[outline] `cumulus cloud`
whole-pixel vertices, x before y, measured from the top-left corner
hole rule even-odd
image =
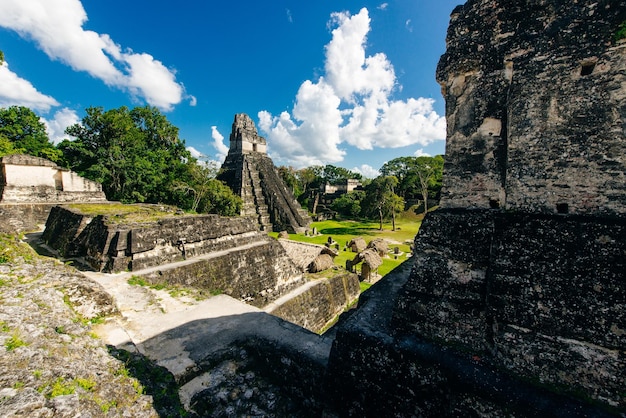
[[[325,74],[315,82],[308,80],[301,85],[292,111],[275,116],[266,111],[259,112],[259,127],[268,137],[273,156],[296,166],[335,163],[343,160],[345,152],[341,145],[348,144],[360,149],[393,148],[416,144],[424,146],[436,141],[445,139],[446,119],[434,112],[432,99],[420,98],[410,98],[406,100],[393,100],[393,94],[400,89],[392,64],[383,52],[368,56],[365,49],[370,28],[370,18],[367,9],[363,8],[356,16],[345,12],[332,14],[329,24],[332,28],[332,38],[325,48],[326,55],[324,68]]]
[[[430,157],[431,155],[423,150],[424,149],[418,149],[414,154],[415,157],[422,157],[422,156],[426,157]]]
[[[49,138],[55,145],[66,139],[74,139],[65,133],[66,128],[79,122],[80,120],[76,112],[68,108],[64,108],[54,113],[52,119],[39,118],[44,123]]]
[[[212,147],[213,146],[217,152],[216,157],[220,164],[224,162],[230,148],[224,144],[224,137],[218,130],[216,126],[211,127],[212,132],[211,134],[213,141]]]
[[[205,156],[203,154],[195,148],[191,146],[187,146],[186,148],[194,158],[199,159]]]
[[[0,107],[7,107],[15,105],[28,107],[34,110],[48,112],[51,107],[60,105],[55,99],[40,92],[28,81],[20,77],[9,69],[9,64],[5,61],[0,66]]]
[[[125,90],[136,96],[144,98],[147,103],[166,111],[182,101],[184,94],[184,87],[175,80],[175,72],[167,68],[163,63],[146,53],[136,53],[115,43],[108,34],[100,34],[83,28],[87,15],[80,0],[3,0],[0,4],[0,26],[15,31],[25,38],[32,40],[52,59],[61,61],[77,71],[84,71],[101,80],[108,85]]]
[[[377,177],[380,175],[380,171],[366,164],[364,164],[359,167],[354,167],[351,171],[357,172],[361,174],[363,177],[372,179]]]

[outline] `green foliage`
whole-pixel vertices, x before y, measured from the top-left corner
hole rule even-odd
[[[287,187],[291,190],[293,194],[296,199],[304,192],[303,188],[298,178],[298,170],[290,166],[289,167],[283,166],[278,166],[277,169],[278,173]]]
[[[155,108],[147,106],[130,110],[125,107],[106,111],[102,108],[92,107],[86,110],[86,115],[80,123],[67,128],[66,133],[75,137],[75,141],[63,141],[59,146],[63,153],[64,164],[85,177],[102,183],[107,199],[129,203],[143,202],[181,204],[181,196],[172,192],[171,184],[176,179],[185,179],[189,164],[193,164],[191,156],[178,136],[178,130]]]
[[[143,277],[134,275],[126,281],[128,284],[134,286],[139,286],[146,287],[150,285]]]
[[[440,155],[433,157],[424,156],[418,157],[401,157],[391,160],[383,165],[380,171],[382,176],[394,176],[398,179],[398,183],[395,189],[396,194],[408,201],[415,200],[421,200],[426,208],[428,199],[438,199],[442,185],[444,158]]]
[[[157,108],[147,106],[130,109],[124,107],[108,110],[98,107],[89,107],[81,123],[68,127],[66,132],[75,137],[74,141],[64,141],[57,146],[63,152],[63,164],[85,177],[101,183],[108,199],[125,203],[161,203],[175,205],[186,210],[232,215],[239,213],[241,203],[225,185],[214,178],[216,170],[203,164],[199,165],[186,148],[184,141],[179,138],[178,131]]]
[[[87,391],[90,392],[94,391],[95,388],[97,384],[96,383],[93,379],[76,378],[74,381],[78,387],[82,388],[82,389]]]
[[[344,194],[338,198],[334,200],[331,205],[331,209],[336,212],[345,217],[350,218],[357,218],[361,214],[362,210],[361,203],[365,197],[365,192],[358,190]]]
[[[7,263],[12,262],[15,258],[22,257],[24,261],[31,262],[36,255],[35,251],[27,244],[22,242],[15,236],[8,234],[4,234],[0,233],[0,263]]]
[[[52,385],[51,389],[46,395],[47,398],[54,398],[60,396],[69,395],[75,393],[75,386],[73,382],[67,381],[63,378],[59,376]]]
[[[394,176],[381,176],[375,179],[365,187],[365,197],[362,203],[362,207],[365,208],[363,215],[373,217],[378,216],[380,228],[382,231],[384,219],[391,215],[394,222],[392,227],[395,231],[395,214],[404,210],[404,200],[399,196],[395,194],[395,188],[398,184],[398,179]]]
[[[1,66],[4,62],[4,60],[5,60],[3,51],[0,50],[0,64]]]
[[[18,332],[16,330],[9,339],[4,344],[7,351],[12,351],[20,347],[28,345],[24,340],[22,340]]]
[[[615,40],[618,41],[622,39],[626,39],[626,21],[623,21],[618,28],[618,29],[615,35]]]
[[[0,154],[5,155],[11,153],[25,153],[31,155],[48,159],[55,162],[59,161],[61,154],[50,141],[46,132],[45,126],[37,115],[29,108],[22,106],[12,106],[8,108],[0,108]]]

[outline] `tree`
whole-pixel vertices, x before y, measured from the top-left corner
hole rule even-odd
[[[426,213],[428,209],[428,199],[437,198],[441,189],[443,173],[444,158],[440,155],[434,157],[423,156],[421,157],[400,157],[385,163],[381,169],[381,174],[387,176],[392,175],[397,177],[399,182],[396,190],[397,194],[404,198],[405,200],[418,199],[422,201]]]
[[[303,193],[303,191],[298,180],[297,174],[297,170],[290,166],[278,166],[277,169],[278,173],[287,187],[291,189],[292,193],[296,199]]]
[[[361,202],[365,197],[365,191],[356,190],[351,192],[344,194],[332,202],[331,207],[332,210],[335,211],[344,216],[352,218],[356,217],[360,214],[362,210],[361,206]]]
[[[218,172],[219,168],[215,162],[209,161],[190,166],[191,180],[189,183],[177,180],[173,184],[174,188],[178,190],[182,190],[193,196],[193,201],[190,209],[195,212],[198,211],[205,213],[214,213],[226,216],[234,216],[239,214],[241,210],[242,204],[241,198],[233,194],[232,190],[223,183],[215,178]]]
[[[395,213],[404,209],[404,200],[400,196],[396,195],[394,190],[398,183],[398,179],[394,176],[381,176],[375,179],[365,187],[365,197],[363,205],[367,210],[367,214],[371,216],[377,213],[381,231],[383,228],[383,221],[386,216],[392,215],[392,228],[395,232]]]
[[[29,108],[22,106],[11,106],[8,108],[0,108],[0,137],[4,138],[3,142],[9,141],[12,145],[10,148],[14,151],[48,159],[55,162],[59,161],[61,154],[50,141],[46,131],[45,126],[38,116]],[[6,144],[2,147],[7,148]]]

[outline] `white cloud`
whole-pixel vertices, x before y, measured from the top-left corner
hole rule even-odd
[[[432,156],[430,154],[426,152],[422,149],[418,149],[413,155],[416,157],[421,157],[423,156],[428,157]]]
[[[230,148],[224,144],[224,137],[218,130],[216,126],[211,126],[212,133],[211,134],[213,141],[212,145],[217,151],[216,157],[220,164],[224,162]]]
[[[205,156],[203,154],[195,148],[191,146],[187,146],[186,148],[194,158],[199,159]]]
[[[405,23],[405,27],[409,32],[413,32],[413,28],[411,19],[407,19]]]
[[[351,171],[357,172],[361,174],[363,177],[371,179],[378,177],[380,175],[380,171],[375,169],[367,164],[364,164],[359,167],[354,167]]]
[[[55,145],[66,139],[74,139],[69,135],[65,134],[65,129],[70,126],[75,124],[80,121],[75,111],[67,108],[63,108],[55,113],[52,119],[49,120],[44,118],[39,119],[44,123],[49,138]]]
[[[83,29],[83,25],[88,19],[80,0],[3,0],[0,4],[0,26],[16,31],[24,38],[31,39],[52,59],[59,60],[77,71],[84,71],[110,85],[128,91],[132,94],[142,97],[151,105],[156,106],[163,110],[170,110],[183,99],[184,87],[175,81],[175,73],[150,55],[145,53],[135,53],[129,49],[123,49],[112,40],[109,35]]]
[[[292,13],[290,9],[286,9],[286,13],[287,17],[289,23],[293,23],[293,18]]]
[[[51,107],[60,105],[55,99],[40,92],[28,81],[20,77],[9,69],[9,64],[5,61],[0,66],[0,107],[7,107],[15,105],[28,107],[32,109],[45,112],[49,111]]]
[[[383,3],[377,7],[377,9],[382,10],[386,10],[388,8],[389,4],[385,2],[386,3]]]
[[[195,96],[191,95],[188,96],[190,106],[195,107],[197,104],[197,98]]]
[[[332,31],[332,39],[326,47],[325,75],[316,82],[308,80],[302,84],[297,94],[292,113],[284,112],[275,117],[266,111],[259,112],[259,128],[267,135],[273,156],[296,166],[335,163],[343,160],[345,153],[340,144],[346,143],[360,149],[393,148],[416,144],[424,146],[436,141],[445,139],[446,119],[434,112],[432,99],[412,98],[402,101],[393,99],[393,94],[400,89],[392,64],[382,52],[367,57],[365,47],[370,27],[370,19],[367,9],[363,8],[357,15],[351,15],[346,12],[331,14],[330,26],[336,26]]]

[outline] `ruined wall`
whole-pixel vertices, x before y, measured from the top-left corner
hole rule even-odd
[[[267,237],[260,233],[253,219],[241,217],[231,218],[214,215],[180,216],[148,222],[132,224],[117,224],[102,216],[93,217],[82,214],[79,209],[57,206],[50,213],[42,239],[66,257],[84,257],[93,268],[99,271],[133,271],[177,261],[266,239]]]
[[[28,155],[15,154],[2,157],[0,161],[0,200],[4,203],[41,203],[48,202],[52,203],[71,202],[105,202],[106,198],[99,183],[83,178],[72,172],[58,166],[54,163],[45,159]]]
[[[535,213],[565,213],[618,215],[626,213],[626,140],[624,130],[626,87],[626,44],[613,41],[618,26],[626,17],[623,1],[603,1],[598,2],[534,1],[471,1],[453,12],[448,33],[447,50],[439,64],[436,76],[445,97],[448,129],[445,171],[441,207],[487,208],[496,207]]]
[[[163,268],[139,274],[155,284],[161,283],[176,284],[203,289],[211,293],[223,293],[257,307],[262,307],[275,300],[291,290],[305,283],[302,274],[287,256],[283,249],[277,241],[266,236],[258,245],[245,248],[235,248],[227,252],[221,252],[209,258],[199,259],[192,263],[180,265],[175,268]]]
[[[335,398],[340,415],[455,416],[611,416],[625,413],[626,361],[626,138],[623,121],[626,114],[626,43],[616,41],[614,35],[626,16],[625,0],[596,2],[471,0],[453,11],[447,42],[448,47],[436,73],[445,97],[448,126],[442,209],[428,214],[415,241],[414,266],[406,282],[393,288],[396,294],[374,302],[372,294],[338,331],[329,366],[329,376],[350,389]]]
[[[42,229],[52,208],[56,204],[28,203],[17,204],[11,203],[0,203],[0,232],[11,234],[36,231]]]
[[[312,286],[269,312],[274,315],[301,326],[315,332],[320,332],[352,303],[359,297],[360,289],[358,275],[347,272],[343,274],[326,279],[326,278],[316,280]]]

